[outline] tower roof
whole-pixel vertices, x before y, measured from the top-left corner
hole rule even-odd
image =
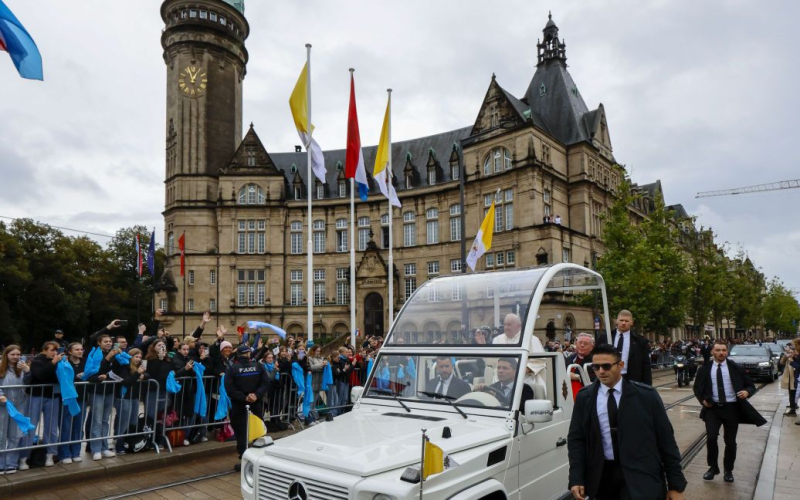
[[[237,9],[240,13],[244,14],[244,0],[222,0],[226,3]]]

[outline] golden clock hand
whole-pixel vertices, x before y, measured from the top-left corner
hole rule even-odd
[[[191,70],[186,69],[189,72],[190,80],[191,83],[195,83],[196,78],[199,71],[199,70],[194,73],[194,75],[192,75]]]

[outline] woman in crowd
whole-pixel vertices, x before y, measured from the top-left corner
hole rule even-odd
[[[10,417],[5,407],[9,401],[20,411],[24,411],[28,399],[23,387],[7,387],[11,386],[20,386],[29,384],[31,378],[30,367],[26,363],[21,361],[21,347],[11,344],[4,349],[0,358],[0,473],[11,474],[15,473],[19,467],[29,468],[23,460],[19,460],[20,452],[14,449],[25,445],[26,438],[14,421]]]
[[[121,365],[117,373],[121,377],[121,381],[115,386],[115,395],[117,399],[119,412],[116,417],[115,426],[115,432],[116,436],[137,432],[137,428],[139,413],[141,383],[145,378],[145,368],[142,362],[142,353],[140,349],[134,348],[128,352],[131,358],[128,366]],[[117,454],[125,454],[125,437],[116,437],[116,448]]]
[[[66,347],[67,359],[73,370],[75,387],[77,395],[77,403],[81,411],[73,417],[69,411],[62,411],[60,438],[61,443],[75,442],[70,444],[60,444],[58,451],[59,461],[63,464],[82,461],[81,452],[82,427],[86,414],[85,384],[79,383],[83,381],[84,364],[83,355],[84,349],[82,344],[78,342],[73,342]]]
[[[145,370],[146,378],[157,381],[157,386],[150,384],[147,385],[144,397],[146,401],[145,409],[147,417],[155,423],[159,412],[165,412],[167,407],[167,379],[170,372],[174,369],[172,362],[167,356],[167,347],[165,341],[161,339],[158,339],[149,346],[148,351],[145,357],[146,366]]]
[[[321,346],[315,345],[309,349],[308,356],[308,370],[312,376],[311,408],[310,415],[315,422],[319,417],[316,407],[318,398],[321,391],[324,369],[330,362],[321,355]]]
[[[100,363],[99,371],[89,376],[87,380],[91,384],[85,389],[91,392],[90,397],[91,417],[90,438],[88,447],[92,454],[95,461],[116,456],[114,452],[108,449],[108,438],[110,434],[110,424],[114,398],[114,385],[102,383],[110,379],[109,374],[117,363],[114,357],[122,352],[120,348],[113,346],[113,341],[110,335],[103,333],[97,337],[97,348],[101,350],[103,358]]]
[[[284,430],[287,428],[286,424],[282,423],[279,416],[281,413],[279,388],[281,376],[279,367],[275,360],[274,353],[269,349],[264,352],[261,362],[265,369],[269,382],[269,386],[266,394],[267,400],[267,405],[270,416],[269,426],[277,430]]]
[[[34,358],[31,364],[31,385],[35,386],[29,389],[31,397],[28,413],[32,425],[37,426],[43,414],[42,427],[43,443],[47,443],[45,467],[53,466],[59,440],[58,435],[58,429],[60,422],[60,411],[61,407],[60,388],[56,374],[57,363],[62,359],[62,355],[57,353],[58,343],[53,341],[49,341],[44,343],[41,353]],[[30,454],[30,450],[24,450],[20,462],[20,470],[25,470],[27,466],[27,458]],[[28,437],[28,445],[32,445],[33,435]]]
[[[339,408],[338,393],[335,381],[335,368],[338,364],[339,354],[336,352],[330,354],[327,360],[332,368],[332,374],[334,378],[334,383],[329,385],[326,391],[327,404],[329,408],[329,411],[332,416],[337,416],[342,413]]]

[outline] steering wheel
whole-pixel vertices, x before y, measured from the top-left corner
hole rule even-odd
[[[486,407],[500,407],[504,405],[494,396],[486,392],[478,391],[473,391],[462,396],[454,402],[458,404],[469,402],[472,405],[480,405]]]

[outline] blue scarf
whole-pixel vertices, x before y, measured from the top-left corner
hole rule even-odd
[[[130,363],[131,357],[128,353],[124,352],[122,352],[114,356],[116,360],[120,365],[129,365]]]
[[[316,396],[313,392],[312,387],[312,376],[310,372],[306,376],[306,388],[308,388],[304,397],[303,402],[302,412],[304,417],[308,417],[312,401]]]
[[[195,363],[193,366],[196,378],[196,383],[197,387],[194,402],[194,412],[202,417],[207,416],[207,401],[205,388],[203,382],[203,377],[205,369],[205,366],[200,363]]]
[[[253,329],[268,328],[272,330],[279,335],[282,339],[286,339],[286,331],[274,325],[268,323],[256,321],[247,321],[248,328]]]
[[[181,384],[176,381],[175,376],[175,372],[171,371],[168,376],[166,386],[167,392],[172,393],[178,393],[182,388]]]
[[[292,376],[294,381],[297,388],[297,393],[298,397],[302,397],[305,392],[305,384],[303,374],[303,370],[301,366],[297,362],[293,362],[291,366],[292,366]]]
[[[406,372],[409,377],[415,380],[417,375],[414,359],[412,358],[408,358],[408,362],[406,366]]]
[[[389,389],[390,381],[391,376],[388,367],[384,367],[380,372],[380,375],[376,375],[377,381],[377,387],[380,389]]]
[[[271,374],[275,369],[275,363],[262,363],[268,373]],[[276,372],[275,375],[275,380],[279,380],[280,378],[280,372]]]
[[[6,402],[6,409],[10,418],[14,420],[24,434],[30,433],[30,431],[35,430],[36,426],[32,425],[30,419],[19,412],[9,398]]]
[[[225,374],[223,374],[220,380],[219,389],[219,398],[217,406],[214,417],[214,420],[217,421],[225,419],[231,406],[231,401],[227,393],[225,386]]]
[[[98,347],[94,347],[90,352],[86,362],[83,374],[83,380],[88,380],[92,376],[99,372],[100,367],[103,356],[102,350]]]
[[[369,358],[367,368],[367,376],[369,376],[372,370],[374,364],[374,360],[371,358]]]
[[[327,391],[328,387],[333,385],[333,381],[332,370],[330,364],[328,364],[323,368],[323,373],[321,387],[321,391]]]
[[[80,413],[80,407],[77,401],[77,392],[74,385],[74,370],[71,364],[65,356],[57,365],[56,373],[61,389],[63,405],[67,407],[71,416],[74,417]]]

